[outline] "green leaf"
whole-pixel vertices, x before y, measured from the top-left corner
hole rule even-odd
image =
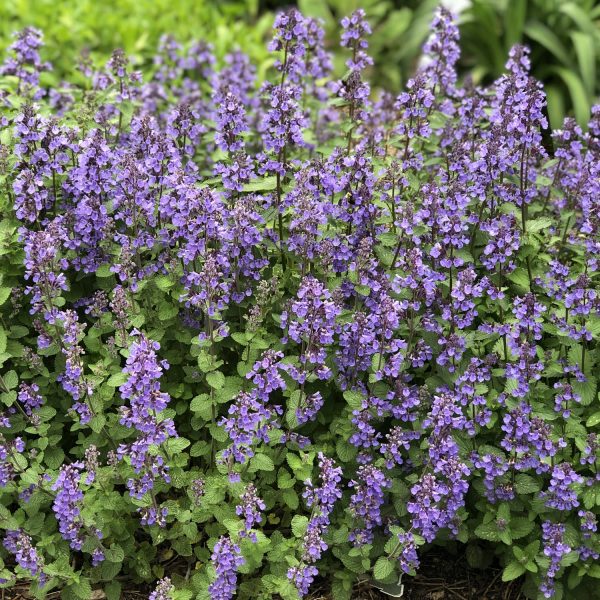
[[[108,600],[119,600],[121,597],[121,585],[118,581],[112,580],[104,586],[104,591]]]
[[[164,302],[159,305],[158,316],[161,321],[166,321],[173,318],[178,315],[179,311],[178,306],[173,304],[169,302]]]
[[[263,471],[273,471],[275,467],[272,459],[268,456],[264,454],[259,453],[254,456],[250,461],[249,470],[250,472]]]
[[[0,306],[4,304],[9,297],[11,293],[12,289],[11,287],[0,287]]]
[[[290,474],[286,469],[283,468],[278,472],[277,483],[279,489],[288,489],[293,487],[296,481]]]
[[[106,560],[110,562],[119,563],[124,560],[124,552],[122,548],[118,544],[114,544],[109,548],[105,549],[105,556]]]
[[[523,33],[527,12],[527,0],[508,0],[504,14],[505,47],[506,54],[512,46],[522,41]]]
[[[549,27],[538,21],[534,21],[525,26],[525,34],[540,44],[549,52],[555,56],[565,67],[573,67],[570,55],[560,39]]]
[[[530,521],[524,517],[512,517],[510,524],[510,532],[513,539],[518,539],[526,536],[532,531],[534,527],[534,523]]]
[[[474,532],[476,536],[482,539],[489,541],[496,542],[500,541],[500,534],[496,525],[493,521],[486,524],[482,524],[476,527]]]
[[[348,462],[354,459],[357,453],[357,449],[354,445],[350,444],[344,439],[339,439],[336,443],[336,452],[339,458],[343,462]]]
[[[566,111],[565,102],[565,95],[560,85],[550,83],[544,87],[547,99],[548,109],[548,113],[550,121],[550,127],[553,129],[559,129],[563,124]]]
[[[44,460],[46,464],[52,469],[58,469],[62,464],[64,460],[65,455],[62,449],[55,446],[53,446],[46,449],[44,455]]]
[[[373,569],[373,574],[376,580],[383,580],[389,577],[394,571],[396,561],[391,560],[386,557],[380,557],[376,562]]]
[[[555,222],[551,219],[547,217],[542,217],[527,221],[527,231],[531,233],[547,230],[550,226],[554,225]]]
[[[596,578],[600,579],[600,565],[595,564],[591,566],[587,573],[590,577]]]
[[[15,371],[11,370],[2,376],[5,386],[10,390],[15,389],[18,385],[19,379]]]
[[[472,543],[467,545],[465,554],[466,554],[467,561],[470,567],[475,568],[481,568],[485,565],[484,557],[484,553],[480,545]]]
[[[164,275],[162,275],[155,278],[154,282],[157,287],[162,291],[166,291],[173,287],[175,283],[171,277]]]
[[[270,176],[260,179],[256,179],[244,185],[243,190],[245,192],[249,192],[270,191],[275,190],[277,186],[277,176]]]
[[[579,66],[579,71],[586,90],[589,97],[593,96],[595,91],[596,73],[596,46],[593,34],[576,31],[571,33],[571,36],[576,53]]]
[[[299,505],[299,498],[297,493],[292,489],[284,489],[282,492],[282,497],[285,503],[289,508],[293,510],[297,510]]]
[[[206,374],[206,380],[210,387],[216,390],[223,388],[225,381],[225,377],[222,372],[218,371],[214,371]]]
[[[92,592],[91,586],[89,581],[87,578],[83,578],[69,586],[69,591],[77,598],[84,600],[88,600],[91,598]]]
[[[110,376],[106,383],[110,387],[117,388],[124,384],[128,379],[128,373],[119,372]]]
[[[209,394],[201,394],[194,397],[190,404],[190,408],[194,413],[198,413],[200,416],[206,420],[210,420],[212,412],[212,405]]]
[[[168,451],[172,454],[177,454],[181,452],[189,446],[191,442],[183,437],[178,437],[176,438],[172,438],[168,439],[165,445]]]
[[[525,289],[529,289],[529,278],[528,274],[526,270],[521,268],[517,268],[510,274],[506,277],[512,282],[516,284],[516,285]]]
[[[590,102],[588,98],[587,93],[581,79],[570,69],[562,67],[554,67],[552,70],[563,80],[569,91],[573,105],[576,118],[580,124],[585,124],[589,118],[590,112]]]
[[[518,474],[515,479],[515,486],[517,493],[521,494],[525,494],[536,493],[540,491],[541,487],[538,481],[534,478],[528,475],[524,474]]]
[[[600,411],[594,413],[587,419],[586,423],[586,427],[593,427],[599,424],[600,424]]]
[[[502,575],[502,581],[505,582],[511,581],[519,577],[524,574],[526,570],[524,566],[518,562],[513,561],[504,568]]]
[[[593,36],[597,34],[596,24],[594,22],[594,18],[591,12],[589,13],[579,6],[574,2],[568,2],[564,3],[562,1],[559,5],[559,10],[570,17],[577,25],[581,31]]]
[[[591,376],[587,376],[587,380],[584,382],[574,381],[572,384],[573,389],[576,393],[580,395],[581,399],[581,405],[587,406],[591,404],[596,398],[596,393],[597,383],[596,378]]]
[[[303,537],[308,525],[308,518],[303,515],[296,515],[292,518],[291,527],[292,531],[295,537],[299,538]]]
[[[110,265],[108,264],[104,264],[97,268],[95,272],[96,277],[101,278],[105,278],[113,276],[113,274],[110,270]]]
[[[346,390],[343,394],[344,398],[350,407],[354,410],[360,410],[363,402],[364,396],[361,392],[349,390]]]

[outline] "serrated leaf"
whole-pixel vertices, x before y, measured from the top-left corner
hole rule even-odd
[[[277,176],[270,176],[260,179],[256,179],[245,184],[243,188],[243,192],[249,192],[270,191],[275,190],[277,186]]]
[[[292,518],[291,527],[292,531],[295,537],[299,538],[303,537],[308,525],[308,518],[303,515],[296,515]]]
[[[574,381],[572,384],[573,389],[581,398],[581,403],[584,407],[590,404],[596,399],[597,382],[595,377],[587,376],[587,380],[584,382]]]
[[[19,380],[17,373],[13,369],[2,376],[4,383],[8,390],[14,389],[18,386]]]
[[[222,372],[218,371],[213,371],[206,374],[206,381],[212,388],[216,390],[220,390],[224,386],[225,382],[225,377]]]
[[[525,573],[526,570],[524,566],[516,561],[513,561],[504,568],[502,575],[502,581],[507,582],[516,579]]]
[[[121,597],[121,585],[118,581],[112,580],[104,586],[104,591],[108,600],[119,600]]]
[[[106,383],[109,386],[115,388],[119,387],[127,381],[129,377],[127,373],[120,372],[114,374],[110,376]]]
[[[476,536],[482,539],[489,541],[496,542],[500,541],[500,535],[497,527],[494,521],[486,524],[482,524],[476,527],[474,532]]]
[[[299,499],[298,495],[294,490],[290,488],[291,489],[284,489],[282,492],[282,497],[285,503],[289,508],[293,510],[297,510],[299,506]]]
[[[342,462],[348,462],[354,459],[357,453],[356,447],[346,441],[347,440],[339,439],[336,443],[336,451],[337,455]]]
[[[346,390],[343,394],[344,398],[352,410],[360,410],[363,402],[364,396],[361,392],[349,390]]]
[[[394,571],[395,561],[391,560],[386,557],[379,557],[376,562],[373,569],[373,574],[376,580],[383,580],[390,576]]]
[[[249,469],[250,472],[263,471],[273,471],[275,467],[272,459],[268,456],[262,453],[258,453],[250,460],[250,464]]]
[[[600,424],[600,411],[594,413],[587,419],[586,423],[586,427],[593,427],[596,425]]]
[[[110,562],[119,563],[124,560],[124,552],[122,548],[118,544],[114,544],[109,548],[105,549],[105,559]]]
[[[524,474],[518,474],[515,479],[515,486],[517,493],[521,494],[525,494],[536,493],[540,491],[541,487],[538,481],[534,478],[528,475]]]
[[[190,445],[190,441],[182,437],[175,438],[169,438],[165,444],[168,451],[172,454],[177,454],[181,452],[185,449]]]
[[[534,527],[534,523],[530,521],[524,517],[512,517],[510,524],[510,531],[512,539],[518,539],[526,536],[532,531]]]

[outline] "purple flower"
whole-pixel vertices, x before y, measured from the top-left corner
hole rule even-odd
[[[301,88],[293,84],[279,85],[265,84],[264,93],[267,99],[269,108],[264,114],[260,129],[263,134],[263,141],[266,150],[276,154],[276,159],[266,163],[266,169],[277,172],[285,173],[285,166],[282,162],[282,153],[285,148],[291,146],[306,146],[303,135],[303,129],[307,126],[307,121],[300,107]]]
[[[220,423],[226,430],[232,443],[230,447],[224,450],[223,457],[224,461],[243,463],[254,455],[253,447],[261,441],[265,443],[269,441],[268,432],[272,427],[272,423],[276,412],[254,391],[249,393],[240,391],[228,409],[228,417],[223,417]]]
[[[454,15],[442,6],[436,13],[430,27],[432,32],[430,37],[423,48],[423,52],[431,57],[432,61],[426,66],[425,71],[430,79],[430,83],[435,90],[451,95],[454,91],[454,86],[457,78],[455,66],[460,56],[459,39],[459,32]]]
[[[43,405],[43,401],[42,397],[39,393],[39,387],[36,383],[28,384],[23,382],[20,385],[17,398],[27,415],[31,416],[34,410],[38,409]]]
[[[76,313],[71,310],[67,310],[58,315],[63,325],[63,332],[61,348],[62,352],[65,357],[65,372],[57,378],[61,383],[63,388],[74,400],[73,408],[79,416],[81,424],[87,424],[91,420],[92,414],[89,404],[89,400],[93,391],[91,385],[85,377],[84,372],[84,364],[81,357],[85,352],[78,342],[83,333],[84,326],[80,324]]]
[[[349,17],[345,17],[340,21],[343,29],[341,36],[341,46],[352,50],[352,57],[345,62],[349,69],[360,71],[368,66],[373,64],[373,60],[366,52],[368,45],[367,38],[372,32],[369,24],[366,20],[366,12],[362,9],[357,9]]]
[[[305,73],[306,67],[305,55],[306,51],[307,24],[305,19],[296,8],[277,14],[273,27],[274,31],[273,39],[269,45],[269,51],[283,53],[283,58],[275,63],[276,68],[282,73],[282,81],[286,78],[293,82],[298,82]]]
[[[25,444],[21,437],[17,437],[10,441],[6,439],[4,435],[0,433],[0,488],[4,488],[14,479],[16,472],[13,462],[15,453],[22,453],[25,449]],[[2,416],[2,420],[0,426],[10,428],[10,423],[6,417]]]
[[[233,152],[241,150],[244,145],[243,141],[240,135],[247,130],[246,113],[243,105],[231,88],[220,88],[214,95],[213,100],[217,108],[217,129],[215,135],[215,141],[222,150]]]
[[[201,478],[198,478],[192,481],[191,489],[193,501],[194,501],[195,505],[199,505],[203,496],[205,492],[205,480]]]
[[[84,468],[84,464],[80,462],[75,462],[61,467],[57,478],[51,489],[57,492],[53,504],[53,510],[57,519],[61,535],[69,544],[72,549],[80,551],[85,540],[85,528],[81,514],[81,510],[84,496],[79,484],[81,472]],[[101,531],[95,530],[94,535],[97,539],[101,539]]]
[[[60,256],[60,247],[64,232],[60,222],[54,221],[47,227],[39,231],[20,230],[20,237],[24,243],[25,259],[25,279],[31,283],[25,289],[25,294],[31,296],[31,315],[41,314],[48,323],[53,324],[58,316],[59,312],[56,302],[63,292],[68,289],[67,281],[64,272],[68,265],[66,259]]]
[[[548,490],[541,495],[546,499],[546,506],[559,510],[568,511],[578,507],[577,493],[571,488],[571,485],[583,483],[583,478],[575,472],[569,463],[562,463],[555,466],[552,470],[550,484]]]
[[[543,594],[545,598],[551,598],[554,594],[554,581],[557,574],[560,569],[560,564],[563,557],[571,551],[571,547],[566,544],[564,540],[564,536],[566,530],[564,524],[556,524],[546,521],[542,525],[543,554],[550,559],[550,563],[540,586],[540,590]]]
[[[15,40],[9,48],[9,52],[13,55],[6,59],[0,70],[0,74],[18,77],[18,83],[17,94],[30,88],[35,91],[39,83],[39,77],[42,72],[52,70],[51,64],[47,62],[42,62],[39,54],[39,50],[43,45],[42,36],[42,32],[32,27],[28,27],[14,34]]]
[[[414,536],[410,531],[405,533],[398,533],[398,539],[401,550],[398,556],[398,561],[403,572],[409,574],[413,574],[415,570],[419,567],[419,560]]]
[[[302,565],[291,567],[288,571],[287,576],[293,583],[297,590],[300,597],[306,596],[309,592],[310,587],[318,573],[318,569],[312,565]]]
[[[229,537],[222,536],[216,543],[211,556],[211,560],[216,573],[216,578],[209,586],[208,590],[213,600],[229,600],[235,595],[237,580],[237,569],[245,562],[240,549]]]
[[[86,448],[84,453],[85,459],[85,469],[87,473],[86,482],[87,485],[91,485],[95,480],[96,476],[96,472],[99,467],[99,453],[97,448],[95,445],[91,445],[87,448]]]
[[[384,501],[385,488],[392,486],[390,481],[383,472],[372,465],[363,465],[358,468],[356,480],[350,481],[349,486],[355,489],[350,500],[350,511],[354,518],[362,521],[363,525],[350,533],[349,539],[356,547],[371,542],[373,538],[373,529],[378,525],[382,525],[381,508]]]
[[[321,485],[315,488],[311,480],[305,481],[306,487],[303,495],[312,511],[302,543],[301,565],[289,568],[287,576],[293,582],[301,597],[306,595],[318,571],[312,564],[321,558],[322,552],[329,548],[323,539],[329,528],[330,518],[335,502],[342,497],[340,486],[342,471],[341,467],[336,467],[334,461],[319,453],[319,474]]]
[[[170,600],[171,596],[171,592],[175,589],[169,577],[164,578],[159,580],[153,592],[149,596],[149,600]]]
[[[281,340],[285,343],[289,338],[297,343],[303,343],[304,351],[299,360],[304,364],[309,363],[320,366],[324,365],[326,356],[326,348],[333,343],[335,335],[339,328],[336,323],[336,318],[340,311],[328,290],[315,278],[308,276],[302,281],[295,300],[292,303],[289,311],[283,311],[281,318],[281,326],[288,334]]]
[[[15,556],[15,560],[20,567],[28,571],[32,577],[39,577],[39,583],[41,587],[46,583],[46,575],[43,573],[44,563],[43,559],[32,544],[31,537],[22,530],[7,530],[3,544],[6,549]]]
[[[241,503],[236,508],[236,514],[244,517],[244,528],[240,534],[241,537],[248,537],[252,542],[256,542],[257,538],[255,533],[250,530],[261,521],[262,517],[261,512],[265,510],[266,506],[264,502],[258,497],[256,488],[251,482],[246,488],[240,499]]]
[[[129,458],[135,472],[140,477],[130,479],[127,483],[131,496],[140,499],[147,492],[153,488],[155,479],[159,477],[170,483],[169,469],[161,455],[148,452],[151,446],[160,446],[169,438],[177,436],[172,418],[162,418],[160,414],[167,406],[170,400],[169,395],[160,391],[160,380],[163,370],[169,367],[167,361],[158,359],[156,352],[161,348],[159,343],[148,339],[145,335],[134,330],[134,340],[129,349],[129,353],[123,373],[128,374],[128,381],[119,388],[122,398],[129,401],[130,407],[120,407],[120,422],[127,427],[136,430],[138,437],[133,443],[119,445],[118,454],[120,459]],[[160,513],[150,512],[146,521],[161,522],[165,519],[159,518]]]

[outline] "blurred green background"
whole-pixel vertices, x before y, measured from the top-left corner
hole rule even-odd
[[[373,84],[398,92],[419,62],[420,48],[428,33],[428,24],[439,0],[219,0],[13,0],[0,3],[0,49],[10,44],[12,31],[31,24],[44,31],[47,45],[45,57],[54,63],[56,80],[65,77],[72,69],[80,50],[85,46],[97,60],[105,60],[113,48],[121,46],[140,64],[149,63],[161,35],[168,32],[182,42],[202,38],[214,44],[216,56],[221,56],[233,47],[240,47],[265,69],[269,62],[266,44],[275,10],[295,5],[306,14],[323,18],[330,47],[335,50],[339,29],[339,19],[359,6],[366,10],[374,32],[369,47],[375,61],[372,77]],[[560,127],[565,114],[573,114],[583,126],[600,91],[600,2],[593,0],[448,0],[445,5],[464,7],[460,14],[462,57],[460,66],[463,74],[471,73],[477,82],[488,83],[502,73],[508,50],[514,43],[521,42],[532,47],[533,74],[544,82],[548,98],[548,110],[552,128]],[[342,70],[343,55],[339,55],[337,63]]]

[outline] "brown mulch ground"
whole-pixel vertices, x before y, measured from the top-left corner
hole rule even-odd
[[[421,558],[421,566],[416,577],[403,577],[404,590],[401,600],[525,600],[520,591],[521,584],[519,580],[508,583],[501,582],[501,569],[494,567],[482,570],[473,569],[469,567],[463,554],[456,556],[431,551]],[[392,597],[380,591],[367,580],[356,586],[353,600],[388,600]],[[0,590],[0,600],[29,600],[28,586],[18,586],[8,589]],[[124,589],[120,600],[146,600],[149,594],[148,590]],[[310,600],[331,600],[331,596],[324,590],[310,595]],[[54,591],[47,595],[48,600],[60,599],[60,591]],[[104,596],[101,592],[94,596],[92,600],[102,600]]]
[[[456,556],[430,551],[421,558],[421,565],[416,577],[403,577],[404,588],[402,600],[526,600],[520,591],[522,580],[517,580],[506,584],[501,581],[502,570],[496,566],[480,570],[470,568],[463,554]],[[364,582],[356,588],[353,600],[390,600],[391,596],[380,591],[369,582]],[[309,600],[332,600],[328,594],[316,594]]]
[[[522,584],[521,580],[505,583],[501,581],[502,568],[492,567],[485,569],[474,569],[470,568],[463,553],[454,557],[447,554],[429,552],[422,557],[420,570],[415,578],[406,578],[404,597],[408,600],[525,600],[520,591]]]

